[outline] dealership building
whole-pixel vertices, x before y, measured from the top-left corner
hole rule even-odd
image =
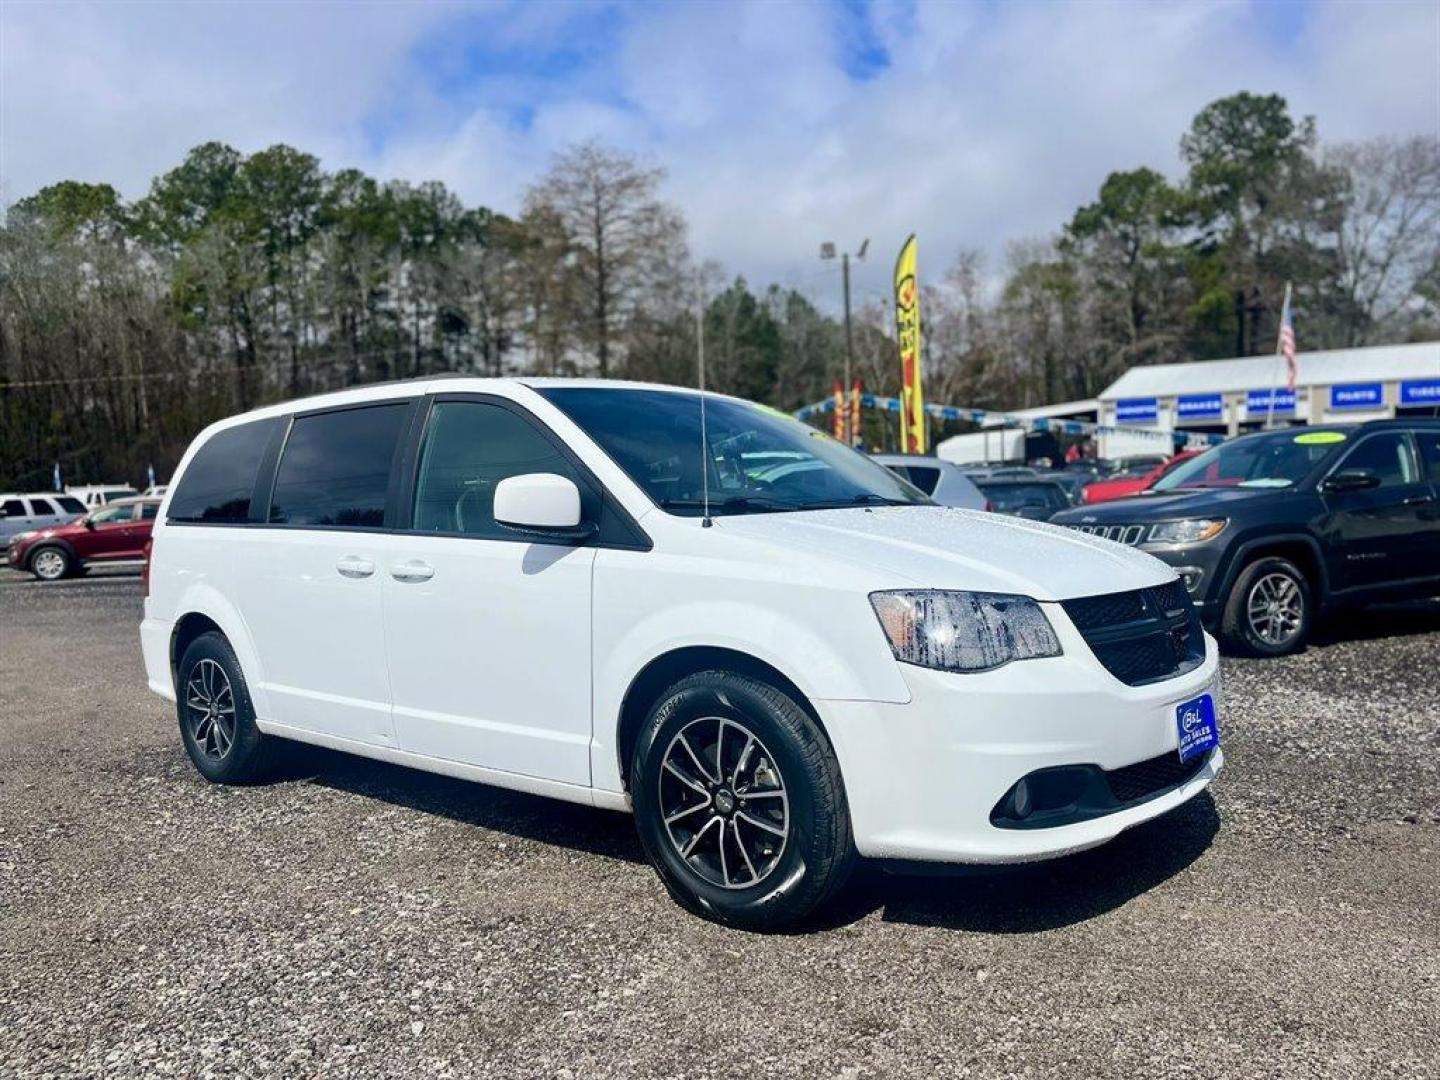
[[[1276,355],[1134,367],[1098,395],[1097,420],[1102,425],[1198,434],[1237,435],[1273,424],[1313,424],[1361,421],[1411,415],[1440,415],[1440,342],[1298,353],[1295,390],[1287,389],[1286,362]],[[1101,448],[1102,456],[1118,456],[1119,445]]]

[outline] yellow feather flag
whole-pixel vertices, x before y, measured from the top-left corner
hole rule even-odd
[[[912,234],[904,244],[896,261],[894,279],[896,317],[902,375],[901,406],[901,452],[923,454],[928,450],[922,383],[920,306],[917,272],[916,237]]]

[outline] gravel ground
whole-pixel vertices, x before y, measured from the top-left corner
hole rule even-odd
[[[170,706],[146,692],[134,629],[141,605],[134,577],[100,576],[48,586],[0,573],[0,1076],[540,1076],[544,1077],[1259,1076],[1440,1075],[1440,603],[1353,615],[1300,658],[1228,662],[1223,728],[1229,768],[1209,794],[1101,849],[1061,861],[987,876],[915,879],[866,873],[824,925],[787,937],[729,932],[681,913],[643,862],[629,819],[321,752],[271,786],[229,790],[203,784],[181,751]]]

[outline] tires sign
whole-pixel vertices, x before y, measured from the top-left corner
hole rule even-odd
[[[1429,406],[1440,405],[1440,379],[1403,380],[1400,387],[1400,405],[1405,406]]]

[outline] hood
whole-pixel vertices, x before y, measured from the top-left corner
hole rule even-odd
[[[1295,488],[1230,488],[1197,489],[1141,495],[1103,503],[1086,505],[1059,512],[1051,518],[1052,523],[1067,525],[1101,523],[1137,523],[1174,520],[1193,517],[1223,517],[1235,512],[1238,507],[1258,499],[1272,499],[1295,493]]]
[[[1098,538],[1042,523],[986,512],[934,506],[839,509],[715,518],[715,525],[736,536],[880,570],[913,582],[916,587],[1014,593],[1040,600],[1056,600],[1130,590],[1171,581],[1175,571],[1148,554]]]

